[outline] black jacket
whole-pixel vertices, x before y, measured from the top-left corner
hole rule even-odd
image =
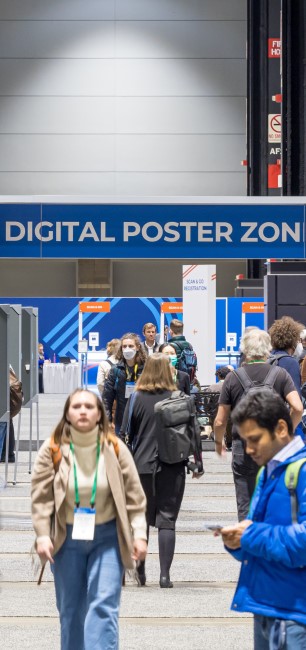
[[[155,393],[144,391],[137,391],[133,407],[130,428],[129,443],[133,445],[133,456],[139,474],[150,474],[154,472],[157,454],[157,443],[155,435],[155,418],[154,407],[156,403],[171,396],[171,391],[164,391]],[[128,422],[129,414],[129,400],[125,410],[120,432],[120,436],[124,441]]]
[[[177,380],[176,382],[178,389],[188,395],[190,395],[190,381],[189,374],[183,371],[178,370],[177,373]]]
[[[125,407],[128,399],[125,396],[126,383],[127,379],[127,370],[129,370],[129,366],[122,360],[117,365],[112,367],[105,382],[102,398],[107,411],[110,422],[112,421],[112,411],[114,402],[116,399],[115,421],[116,427],[120,427],[122,422]],[[139,377],[143,369],[143,365],[138,365],[136,376],[133,371],[130,381],[136,381]]]

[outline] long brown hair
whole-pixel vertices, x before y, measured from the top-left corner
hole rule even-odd
[[[63,437],[70,438],[70,425],[67,419],[67,415],[71,404],[72,398],[79,393],[86,392],[90,394],[95,396],[96,400],[96,404],[100,414],[100,418],[98,422],[99,430],[106,438],[108,431],[108,419],[106,413],[105,408],[102,401],[99,396],[95,393],[86,389],[78,388],[69,395],[65,403],[62,417],[60,421],[55,428],[52,435],[53,435],[55,443],[60,444]]]
[[[168,357],[166,355],[159,353],[154,353],[147,358],[143,371],[136,384],[136,389],[139,390],[155,393],[167,390],[171,391],[178,390],[173,381],[173,380]]]

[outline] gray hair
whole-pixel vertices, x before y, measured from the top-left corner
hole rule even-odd
[[[272,348],[270,336],[266,331],[258,329],[253,329],[245,334],[241,340],[240,349],[247,359],[259,359],[268,358]]]

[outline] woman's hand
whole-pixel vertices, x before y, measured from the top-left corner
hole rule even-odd
[[[136,561],[144,561],[146,557],[147,551],[147,541],[145,540],[139,539],[135,539],[133,544],[133,548],[132,559]]]
[[[50,561],[51,564],[54,564],[53,555],[54,547],[50,538],[51,537],[45,536],[40,536],[42,537],[37,538],[36,547],[37,554],[38,554],[42,562],[46,563],[44,562]]]

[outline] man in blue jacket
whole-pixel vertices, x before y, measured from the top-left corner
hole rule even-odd
[[[282,399],[268,388],[256,391],[252,391],[238,403],[232,415],[232,419],[246,445],[246,451],[262,469],[255,490],[247,518],[235,526],[224,527],[221,532],[226,549],[242,564],[238,584],[232,605],[233,611],[254,612],[254,650],[306,650],[306,448],[301,438],[294,435],[290,412]],[[295,485],[290,492],[287,486],[289,473]],[[290,464],[290,469],[285,481],[286,470]]]

